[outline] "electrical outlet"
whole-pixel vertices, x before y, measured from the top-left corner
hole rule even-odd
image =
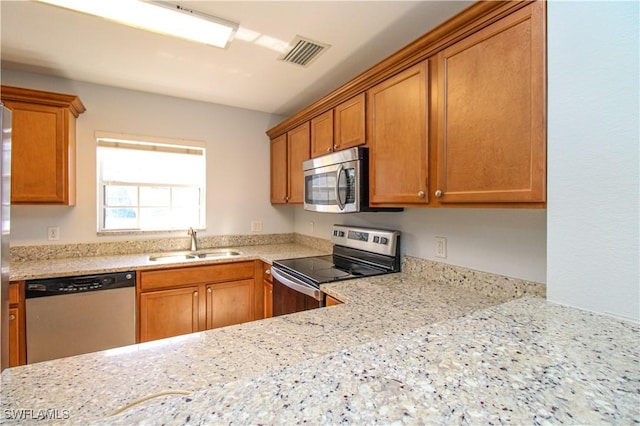
[[[262,226],[262,221],[252,221],[251,224],[251,231],[254,232],[262,232],[263,227]]]
[[[47,230],[47,237],[48,241],[58,241],[59,239],[59,234],[60,230],[59,227],[48,227]]]
[[[435,256],[441,258],[446,258],[447,256],[447,239],[444,237],[435,237],[436,246],[435,247]]]

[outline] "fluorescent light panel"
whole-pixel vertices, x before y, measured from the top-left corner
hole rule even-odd
[[[224,48],[237,30],[238,24],[199,12],[186,9],[173,4],[162,1],[114,0],[37,0],[41,2],[85,13],[101,17],[126,25],[150,31]]]

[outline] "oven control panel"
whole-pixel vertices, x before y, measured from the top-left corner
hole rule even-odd
[[[334,225],[332,230],[331,241],[335,244],[342,246],[364,250],[389,256],[395,256],[398,249],[398,238],[401,232],[397,231],[358,227],[354,227],[343,225]]]

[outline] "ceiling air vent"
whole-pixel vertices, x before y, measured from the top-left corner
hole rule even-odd
[[[279,59],[280,60],[306,67],[322,53],[331,46],[330,45],[321,43],[304,38],[297,35],[289,45],[291,46],[290,50],[284,53]]]

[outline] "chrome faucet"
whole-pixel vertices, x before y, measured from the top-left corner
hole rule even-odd
[[[193,251],[197,251],[198,249],[197,245],[196,232],[193,228],[189,228],[187,234],[191,236],[191,245],[190,250]]]

